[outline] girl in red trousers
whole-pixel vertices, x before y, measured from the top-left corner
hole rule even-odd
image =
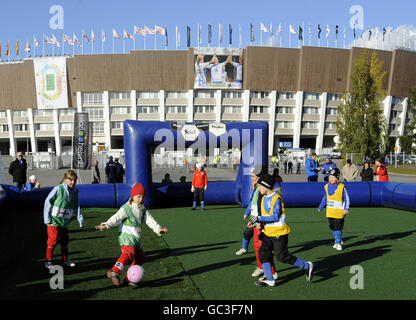
[[[381,159],[378,159],[375,161],[376,167],[374,174],[375,176],[376,174],[377,181],[381,182],[384,181],[389,181],[389,179],[386,166],[385,165]]]
[[[160,235],[168,232],[168,229],[161,227],[154,219],[143,205],[145,194],[145,190],[141,183],[136,183],[132,188],[131,193],[131,197],[128,202],[123,205],[115,214],[106,221],[95,228],[102,231],[114,227],[119,226],[118,240],[121,248],[121,255],[113,267],[107,273],[107,277],[111,279],[114,285],[120,286],[120,273],[128,264],[135,265],[142,265],[145,259],[145,255],[141,243],[141,234],[142,224],[146,223],[156,234]],[[134,286],[134,284],[130,282],[126,275],[126,281],[129,285]]]
[[[44,222],[47,226],[47,236],[48,234],[45,268],[50,269],[52,265],[52,257],[55,246],[60,243],[61,248],[63,265],[67,267],[75,267],[75,263],[71,262],[68,258],[68,251],[69,233],[68,228],[72,215],[75,213],[81,228],[84,226],[83,217],[80,208],[78,198],[78,189],[75,187],[77,179],[76,173],[72,170],[65,171],[65,173],[60,185],[57,186],[52,189],[45,201],[44,210]]]

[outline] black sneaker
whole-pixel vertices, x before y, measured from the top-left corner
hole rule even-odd
[[[309,261],[308,262],[310,267],[308,268],[310,269],[305,270],[306,272],[306,280],[310,283],[313,277],[313,263]]]
[[[274,287],[275,285],[275,280],[269,280],[265,279],[267,280],[257,281],[256,280],[255,285],[259,287]]]
[[[191,208],[192,212],[193,211],[197,209],[194,207]]]

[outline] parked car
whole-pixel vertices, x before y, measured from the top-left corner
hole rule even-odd
[[[341,151],[337,150],[338,149],[333,149],[330,154],[331,158],[336,159],[341,159],[342,157]]]

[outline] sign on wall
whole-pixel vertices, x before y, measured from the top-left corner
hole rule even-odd
[[[67,82],[66,61],[66,57],[48,57],[46,58],[38,58],[34,59],[34,67],[37,102],[37,108],[40,109],[68,108]]]

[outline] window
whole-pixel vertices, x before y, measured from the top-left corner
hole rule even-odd
[[[137,108],[137,113],[141,114],[146,113],[158,113],[159,111],[159,107],[157,106],[140,106],[138,107]]]
[[[54,129],[54,125],[51,123],[42,123],[40,124],[35,124],[35,126],[36,130],[43,131],[53,131]]]
[[[269,108],[264,106],[252,106],[251,109],[252,113],[261,113],[259,114],[269,113]]]
[[[166,98],[171,99],[182,99],[187,98],[186,93],[187,95],[187,91],[166,91]]]
[[[122,121],[119,121],[115,122],[111,122],[111,128],[114,129],[122,129],[123,127],[123,123]]]
[[[276,106],[275,112],[278,114],[293,114],[294,112],[294,108],[292,107],[282,107],[278,106],[277,108]]]
[[[7,112],[5,111],[0,111],[0,118],[6,118],[7,116]]]
[[[327,97],[328,101],[339,101],[340,99],[340,95],[338,94],[328,94]]]
[[[198,113],[214,113],[214,108],[216,107],[212,106],[196,106],[195,108],[195,112]]]
[[[241,107],[237,106],[224,106],[223,109],[223,113],[241,113]]]
[[[396,117],[398,117],[399,113],[399,112],[395,110],[391,110],[390,115],[390,119],[392,119]]]
[[[9,125],[0,125],[0,132],[8,132],[9,131],[8,126]]]
[[[401,101],[399,97],[392,97],[392,105],[395,105],[400,103]]]
[[[170,106],[166,107],[166,112],[169,113],[186,113],[186,106]]]
[[[328,107],[327,109],[326,107],[326,114],[329,115],[338,115],[338,109],[336,108],[332,108]]]
[[[390,131],[396,131],[397,129],[397,124],[390,124],[389,127]]]
[[[250,92],[251,99],[252,98],[263,99],[265,99],[269,98],[270,93],[266,91],[254,91]]]
[[[136,94],[138,99],[159,99],[159,91],[138,91]]]
[[[325,129],[336,129],[336,123],[332,122],[326,122],[325,125]]]
[[[53,110],[39,110],[39,109],[35,111],[35,115],[40,116],[52,116],[53,114]]]
[[[303,107],[303,113],[306,114],[314,115],[319,114],[319,108],[311,107]]]
[[[29,128],[28,124],[15,124],[14,126],[14,130],[17,132],[25,132],[29,130]]]
[[[27,117],[27,110],[14,110],[13,113],[13,117]]]
[[[277,99],[284,99],[282,100],[294,99],[294,92],[278,92],[277,95]]]
[[[240,99],[242,98],[242,92],[238,91],[223,91],[222,94],[223,98]]]
[[[59,111],[61,116],[70,116],[75,114],[75,109],[73,108],[68,108],[66,109],[62,109]]]
[[[82,93],[82,98],[83,104],[102,104],[103,102],[103,93],[101,92],[94,92],[90,93]]]
[[[195,91],[195,97],[198,98],[215,98],[215,91],[201,90],[197,90],[199,91]]]
[[[104,109],[102,108],[96,107],[98,108],[84,108],[85,111],[89,113],[89,118],[92,119],[103,119],[104,117]]]
[[[93,134],[103,134],[104,132],[104,122],[93,122]]]
[[[73,123],[60,123],[60,130],[67,131],[72,131],[73,129]]]
[[[111,107],[111,109],[110,111],[112,115],[123,115],[130,114],[131,107]]]
[[[303,127],[301,128],[308,129],[317,129],[318,127],[318,122],[315,122],[303,121],[301,125]]]
[[[304,99],[307,100],[319,100],[320,98],[320,94],[318,93],[311,93],[305,92],[304,95]]]
[[[110,92],[109,95],[109,99],[112,100],[130,99],[130,91],[126,91],[128,92]]]
[[[276,128],[283,129],[292,129],[293,127],[293,122],[287,121],[279,121],[275,123],[276,127]]]

